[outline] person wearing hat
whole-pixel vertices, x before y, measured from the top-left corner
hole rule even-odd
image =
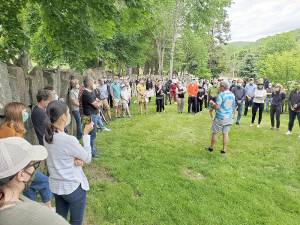
[[[254,94],[257,87],[256,86],[254,83],[254,79],[252,78],[250,78],[249,83],[245,85],[246,94],[245,105],[244,116],[247,116],[249,107],[252,107],[253,103]]]
[[[264,109],[265,100],[267,96],[267,93],[265,89],[264,88],[264,84],[263,79],[259,79],[257,82],[257,87],[254,92],[253,104],[252,111],[252,118],[250,126],[254,126],[255,119],[256,117],[257,111],[259,111],[258,125],[256,126],[259,128],[261,124],[262,118],[263,113]]]
[[[225,155],[227,151],[227,147],[229,140],[229,131],[232,124],[232,118],[235,108],[235,97],[233,93],[229,91],[229,85],[227,81],[221,81],[219,89],[220,93],[217,98],[215,102],[211,100],[210,103],[211,107],[216,110],[216,114],[214,119],[213,122],[211,130],[212,132],[211,140],[211,144],[209,148],[208,149],[209,152],[213,152],[217,141],[217,134],[220,132],[224,133],[223,134],[223,149],[222,149],[220,154]]]
[[[280,84],[276,84],[274,90],[274,91],[272,94],[272,100],[270,110],[271,128],[271,129],[275,129],[275,122],[274,118],[276,114],[276,129],[279,130],[280,126],[280,116],[282,107],[285,97],[286,97],[284,92],[280,91],[282,90],[282,86]]]
[[[67,225],[68,223],[60,216],[55,213],[49,208],[28,199],[21,194],[29,186],[31,181],[34,176],[36,170],[39,166],[40,162],[47,158],[47,150],[42,145],[32,145],[22,138],[18,137],[10,137],[6,138],[0,139],[0,212],[0,225],[40,225],[41,223],[44,225]]]
[[[297,117],[299,124],[300,127],[300,80],[299,82],[295,84],[293,89],[291,93],[290,94],[288,101],[289,109],[289,117],[288,132],[285,134],[290,135],[291,135],[294,124],[294,122],[296,118]],[[300,134],[299,137],[300,139]]]

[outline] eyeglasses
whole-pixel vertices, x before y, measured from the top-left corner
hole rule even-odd
[[[32,167],[34,167],[35,170],[39,167],[41,162],[40,161],[36,161],[38,162],[30,163],[27,167],[26,165],[25,169]]]

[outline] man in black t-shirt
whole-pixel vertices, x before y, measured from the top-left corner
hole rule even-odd
[[[35,132],[37,136],[39,144],[41,145],[45,144],[43,142],[43,138],[45,131],[45,123],[47,118],[46,109],[48,104],[51,100],[51,94],[49,90],[46,90],[43,89],[39,90],[36,97],[38,102],[36,106],[32,109],[32,112],[31,117]]]
[[[83,91],[81,97],[83,112],[84,116],[90,116],[94,124],[94,128],[90,134],[90,141],[92,153],[93,158],[98,158],[96,148],[94,143],[96,138],[97,132],[98,110],[100,106],[100,101],[96,97],[93,91],[94,87],[94,80],[90,77],[85,77],[84,81],[83,81],[85,89]]]

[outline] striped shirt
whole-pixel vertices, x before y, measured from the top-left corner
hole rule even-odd
[[[49,173],[49,184],[51,192],[58,195],[67,195],[73,193],[80,184],[85,191],[89,190],[89,184],[81,166],[75,166],[74,162],[75,158],[80,159],[86,163],[91,163],[91,158],[90,135],[83,135],[83,143],[84,147],[82,147],[78,140],[73,136],[67,134],[63,132],[59,132],[54,134],[53,143],[49,145],[45,140],[44,142],[48,152],[47,164]]]

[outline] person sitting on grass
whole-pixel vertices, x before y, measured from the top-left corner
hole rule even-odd
[[[210,147],[208,149],[209,152],[213,152],[215,144],[216,144],[217,140],[217,134],[220,132],[224,133],[223,134],[223,149],[221,150],[221,154],[224,155],[226,154],[228,142],[229,142],[229,133],[230,127],[232,124],[232,118],[235,108],[235,97],[232,92],[229,91],[229,86],[228,82],[224,81],[221,81],[219,89],[220,93],[217,98],[215,103],[212,99],[210,103],[212,109],[216,110],[216,114],[212,124],[212,126],[211,131],[212,129],[211,143]]]
[[[289,117],[288,132],[285,134],[290,135],[291,135],[294,124],[294,122],[296,118],[297,117],[299,125],[300,127],[300,80],[295,86],[290,94],[288,101],[289,109]],[[299,137],[300,139],[300,134]]]
[[[282,107],[285,97],[285,93],[280,90],[282,90],[282,86],[280,84],[276,84],[274,91],[272,94],[272,100],[270,110],[271,128],[273,131],[275,128],[275,123],[274,118],[276,113],[276,129],[279,130],[280,126],[280,116]]]
[[[39,224],[48,225],[68,225],[67,221],[57,214],[51,209],[29,199],[22,195],[23,191],[30,186],[30,182],[41,162],[47,158],[47,151],[44,146],[38,145],[33,146],[24,139],[19,137],[0,138],[0,216],[0,225],[41,225]]]
[[[124,84],[120,87],[122,88],[121,91],[121,95],[123,111],[123,117],[127,116],[125,115],[127,114],[130,119],[131,117],[131,112],[130,114],[129,104],[131,97],[131,95],[130,90],[128,90],[126,85]]]
[[[70,211],[70,220],[72,225],[82,225],[86,203],[86,193],[89,189],[89,183],[82,169],[83,163],[90,163],[92,158],[90,137],[89,133],[94,129],[94,125],[92,121],[83,127],[83,135],[82,139],[84,148],[75,137],[67,134],[64,128],[71,122],[71,117],[67,105],[61,101],[52,101],[47,107],[47,114],[49,119],[45,131],[45,146],[48,151],[47,165],[49,173],[50,190],[54,193],[55,199],[56,212],[67,220],[68,211]]]

